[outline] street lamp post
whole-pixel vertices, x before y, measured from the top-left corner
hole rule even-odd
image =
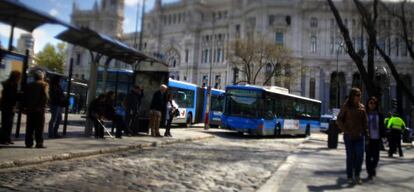
[[[205,121],[205,125],[204,129],[209,129],[209,123],[210,121],[209,116],[210,110],[211,96],[211,92],[212,74],[212,67],[215,58],[213,53],[216,51],[214,50],[215,44],[215,16],[216,15],[212,14],[212,47],[210,55],[211,61],[210,59],[209,72],[209,79],[207,91],[207,101],[206,106]]]
[[[340,88],[339,71],[339,56],[340,50],[343,46],[343,45],[342,41],[341,43],[338,43],[337,52],[336,72],[336,76],[337,90],[337,108],[340,108]]]

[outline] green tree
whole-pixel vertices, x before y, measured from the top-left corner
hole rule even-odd
[[[66,44],[64,43],[57,43],[56,47],[51,44],[47,43],[49,44],[46,44],[42,51],[41,51],[36,54],[37,58],[37,63],[41,66],[45,67],[50,70],[55,72],[62,73],[63,73],[64,69],[64,65],[66,57]]]

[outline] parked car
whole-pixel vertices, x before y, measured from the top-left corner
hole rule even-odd
[[[404,132],[403,130],[403,142],[406,143],[412,143],[414,136],[414,128],[408,128],[408,126]]]
[[[329,125],[331,121],[331,120],[335,120],[333,115],[325,114],[323,115],[321,115],[320,122],[320,132],[327,133],[328,127],[329,129]]]

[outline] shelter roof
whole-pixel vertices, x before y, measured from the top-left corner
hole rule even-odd
[[[36,28],[42,25],[47,23],[54,24],[59,24],[67,27],[71,27],[71,25],[67,23],[49,15],[31,8],[20,2],[15,0],[0,0],[0,21],[9,25],[31,32]]]

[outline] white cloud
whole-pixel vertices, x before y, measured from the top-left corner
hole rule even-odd
[[[135,6],[138,4],[136,3],[142,4],[143,0],[125,0],[125,5],[128,6]]]
[[[46,31],[42,29],[35,29],[32,34],[34,39],[34,49],[35,53],[36,53],[42,49],[45,45],[46,44],[52,39],[54,38],[52,37],[51,39],[50,35],[48,35]]]
[[[55,9],[51,9],[49,12],[49,14],[56,17],[57,16],[59,12]]]

